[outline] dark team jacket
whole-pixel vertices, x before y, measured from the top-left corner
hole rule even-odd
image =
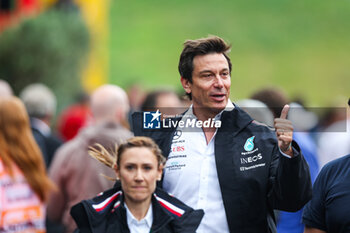
[[[219,182],[230,233],[253,233],[276,232],[276,227],[273,209],[288,211],[296,211],[300,209],[311,199],[312,187],[308,165],[302,155],[299,146],[293,141],[292,145],[295,157],[287,158],[280,152],[275,134],[271,129],[255,121],[236,105],[232,111],[223,111],[221,118],[221,126],[217,132],[215,140],[215,158]],[[133,118],[133,127],[135,136],[148,136],[154,139],[161,149],[166,157],[169,155],[173,138],[176,128],[158,129],[151,130],[143,128],[143,113],[134,113]],[[247,139],[253,138],[254,148],[248,152],[244,149]],[[182,118],[174,118],[173,121],[178,121]]]
[[[83,201],[72,207],[71,214],[77,224],[78,228],[74,233],[130,233],[127,223],[126,210],[124,206],[124,200],[123,193],[119,185],[116,185],[115,187],[90,200]],[[203,216],[204,215],[203,210],[195,210],[189,207],[177,199],[159,188],[158,187],[152,197],[153,218],[153,222],[150,233],[194,233],[198,227]]]

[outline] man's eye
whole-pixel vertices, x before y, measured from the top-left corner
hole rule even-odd
[[[202,77],[211,77],[213,75],[211,74],[203,74]]]
[[[151,170],[153,168],[150,166],[146,166],[143,168],[147,171]]]
[[[127,171],[128,170],[132,170],[134,167],[130,165],[128,166],[126,166]]]

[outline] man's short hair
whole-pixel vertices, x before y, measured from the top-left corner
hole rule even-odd
[[[54,116],[54,115],[56,111],[56,98],[54,94],[48,87],[43,84],[39,83],[34,83],[36,84],[31,84],[24,88],[20,94],[20,97],[24,103],[28,113],[30,117],[43,118],[49,116]]]
[[[178,67],[181,77],[188,80],[192,82],[193,62],[194,57],[198,55],[204,55],[212,53],[222,53],[227,60],[229,67],[230,74],[232,69],[232,65],[229,57],[228,56],[231,46],[227,44],[224,40],[219,37],[215,36],[210,36],[210,37],[193,40],[187,40],[184,44],[184,48],[180,56],[179,65]]]
[[[141,106],[141,111],[155,111],[161,107],[165,107],[163,106],[159,106],[159,99],[165,96],[171,95],[175,97],[175,98],[179,98],[175,92],[171,90],[156,90],[147,94],[146,97]],[[168,103],[171,105],[172,105],[172,103]],[[179,101],[180,103],[180,99],[178,99]]]
[[[261,89],[252,94],[251,99],[258,100],[264,103],[269,107],[272,112],[274,116],[274,118],[276,118],[280,117],[281,112],[284,106],[289,103],[288,97],[287,96],[283,89],[276,87],[267,87],[262,89]]]

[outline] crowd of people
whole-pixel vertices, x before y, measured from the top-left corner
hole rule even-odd
[[[180,55],[179,65],[180,81],[185,93],[179,94],[170,89],[153,90],[148,93],[136,84],[126,91],[116,85],[106,84],[96,88],[91,94],[81,94],[77,102],[56,114],[57,99],[50,88],[43,84],[37,83],[27,86],[16,97],[8,83],[0,79],[0,232],[81,232],[123,232],[140,233],[147,232],[249,233],[295,233],[350,232],[349,206],[345,203],[350,200],[350,120],[349,108],[329,108],[323,118],[304,106],[303,102],[290,99],[282,88],[268,87],[258,90],[245,99],[230,101],[230,94],[232,66],[229,54],[230,47],[221,37],[211,37],[186,41]],[[216,124],[205,124],[212,121]]]

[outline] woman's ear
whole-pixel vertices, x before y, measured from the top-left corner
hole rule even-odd
[[[120,172],[119,168],[117,164],[116,164],[113,166],[116,173],[116,179],[119,180],[120,178]]]
[[[157,181],[161,181],[162,177],[163,170],[164,166],[163,164],[159,165],[158,170],[158,172]]]

